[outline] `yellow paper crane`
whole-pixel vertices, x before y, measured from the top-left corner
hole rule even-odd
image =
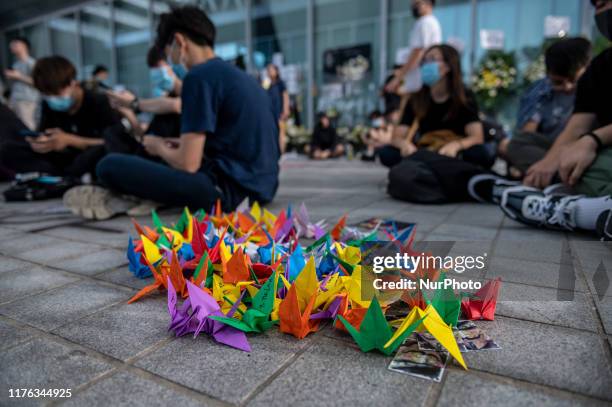
[[[385,344],[385,348],[391,346],[395,339],[401,336],[404,331],[414,323],[425,316],[427,316],[417,329],[421,330],[425,329],[452,355],[463,368],[467,370],[467,367],[459,349],[450,326],[446,325],[433,306],[429,305],[424,311],[418,307],[414,307],[410,313],[406,317],[391,339]]]

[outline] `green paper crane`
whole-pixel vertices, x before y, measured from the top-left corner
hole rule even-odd
[[[459,318],[461,306],[461,298],[456,295],[451,287],[445,287],[436,289],[431,305],[434,307],[445,323],[452,326],[456,326]],[[444,281],[446,280],[446,274],[442,272],[438,280],[439,284],[438,287],[443,286]]]
[[[159,235],[158,239],[155,243],[158,247],[162,246],[166,248],[171,248],[172,246],[168,240],[163,230],[164,225],[155,210],[152,210],[152,221]]]
[[[384,314],[376,297],[373,297],[370,305],[364,317],[358,330],[354,327],[339,314],[338,317],[357,344],[362,352],[368,352],[376,350],[388,356],[394,353],[399,346],[404,342],[405,338],[411,334],[421,323],[426,317],[426,316],[410,325],[403,334],[398,337],[389,347],[384,346],[392,338],[393,333],[385,318]]]
[[[276,294],[276,289],[277,273],[275,272],[263,285],[252,300],[252,307],[242,313],[242,320],[238,320],[233,318],[217,316],[209,316],[210,319],[216,320],[233,327],[244,332],[256,332],[261,333],[272,327],[277,321],[270,320],[270,315],[273,311]]]

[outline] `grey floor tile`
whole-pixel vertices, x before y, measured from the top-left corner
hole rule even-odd
[[[194,339],[190,336],[179,338],[137,362],[136,365],[175,382],[231,403],[238,403],[262,383],[294,355],[297,351],[308,343],[309,338],[299,341],[291,336],[280,333],[274,329],[264,334],[248,336],[252,350],[250,354],[215,342],[204,334]]]
[[[438,234],[452,236],[456,236],[458,240],[465,240],[467,236],[472,240],[491,240],[495,238],[497,231],[495,228],[480,226],[474,226],[466,224],[456,224],[445,222],[433,230],[433,234]]]
[[[598,323],[595,318],[590,301],[584,293],[579,292],[559,291],[555,289],[530,286],[503,281],[501,286],[500,297],[497,308],[496,314],[515,318],[597,332]]]
[[[129,270],[127,266],[125,267],[121,267],[117,269],[97,275],[96,278],[106,281],[140,290],[144,287],[153,283],[154,283],[153,277],[142,279],[135,277]]]
[[[4,256],[0,255],[0,273],[14,270],[25,269],[30,268],[34,266],[33,264],[25,261]]]
[[[0,320],[0,350],[2,350],[16,345],[23,342],[31,337],[35,334],[31,329],[19,327],[11,323]]]
[[[92,224],[92,228],[76,227],[69,226],[56,228],[43,232],[46,235],[59,237],[72,240],[76,240],[84,242],[91,243],[117,248],[124,248],[126,245],[127,237],[127,233],[133,230],[132,224],[127,220],[122,220],[122,227],[111,225],[105,227],[107,231],[92,229],[96,225]],[[120,232],[114,232],[114,230],[118,230]]]
[[[8,302],[27,295],[28,296],[44,290],[70,283],[78,280],[78,277],[64,272],[49,269],[38,266],[32,266],[29,268],[2,273],[0,280],[0,303]]]
[[[440,407],[480,405],[517,407],[528,406],[551,407],[570,407],[579,406],[590,407],[603,406],[608,404],[598,400],[565,393],[550,391],[545,392],[540,389],[531,388],[525,385],[516,385],[486,378],[475,374],[466,373],[455,370],[450,370],[447,375],[437,406]]]
[[[53,332],[70,340],[122,360],[132,357],[146,349],[170,336],[167,330],[169,322],[166,300],[161,298],[154,299],[145,298],[131,304],[123,304],[111,307],[71,324],[65,325]]]
[[[53,245],[44,247],[36,250],[31,250],[25,251],[15,254],[15,257],[41,264],[48,265],[62,259],[73,257],[76,257],[85,253],[92,253],[103,249],[101,246],[85,243],[57,239]]]
[[[81,282],[56,289],[39,295],[18,300],[0,307],[0,313],[30,325],[46,330],[51,330],[94,312],[107,305],[123,300],[127,301],[132,293],[95,282]]]
[[[545,385],[602,399],[612,400],[612,369],[601,339],[598,335],[577,330],[500,317],[496,317],[496,321],[479,324],[488,334],[498,342],[503,349],[468,353],[464,354],[468,367],[534,383]]]
[[[101,251],[97,251],[92,253],[86,252],[80,255],[67,259],[51,261],[48,265],[58,268],[80,274],[89,275],[94,275],[104,271],[111,270],[123,265],[127,265],[128,262],[125,251],[121,251],[114,249],[106,249]]]
[[[37,338],[0,353],[0,364],[2,371],[0,375],[0,388],[3,392],[0,396],[0,405],[7,405],[9,401],[7,389],[11,388],[68,389],[73,389],[111,369],[109,364],[93,357],[79,349],[42,338]],[[22,399],[20,405],[39,405],[39,399]]]
[[[321,405],[349,406],[354,405],[399,406],[417,406],[422,405],[432,382],[417,378],[389,371],[387,367],[392,358],[376,353],[362,353],[354,346],[335,340],[323,337],[302,354],[259,394],[247,405],[252,406],[278,405],[281,400],[283,405],[300,406],[310,406],[315,399]],[[307,386],[296,392],[300,385]]]
[[[578,291],[587,291],[585,287],[578,271],[574,271],[575,279],[561,277],[571,274],[571,272],[562,271],[559,263],[544,261],[539,261],[525,260],[519,256],[513,258],[509,257],[499,257],[503,254],[496,248],[495,256],[489,259],[487,270],[486,277],[490,279],[500,277],[505,281],[534,285],[545,287],[571,289]]]
[[[50,246],[56,245],[62,242],[64,240],[49,236],[38,234],[17,232],[8,236],[0,242],[0,252],[9,255],[14,256],[20,253],[34,251]]]
[[[197,400],[185,394],[164,386],[158,383],[141,377],[129,371],[124,371],[117,373],[94,384],[71,398],[62,406],[89,406],[93,407],[102,406],[115,406],[138,407],[178,405],[182,406],[199,406],[203,404],[209,405],[210,401]]]

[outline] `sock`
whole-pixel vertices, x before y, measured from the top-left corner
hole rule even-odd
[[[596,231],[596,223],[600,214],[609,209],[612,209],[612,196],[604,196],[606,197],[592,198],[581,198],[575,202],[575,223],[578,228],[590,231]]]

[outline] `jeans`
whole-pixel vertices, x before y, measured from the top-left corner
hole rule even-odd
[[[224,211],[231,211],[248,195],[247,191],[231,181],[216,176],[212,171],[204,169],[195,173],[188,172],[172,168],[163,163],[155,162],[145,158],[131,155],[114,153],[108,155],[99,162],[96,170],[98,177],[102,184],[118,192],[170,206],[186,206],[194,210],[201,208],[209,212],[217,200],[221,198]]]

